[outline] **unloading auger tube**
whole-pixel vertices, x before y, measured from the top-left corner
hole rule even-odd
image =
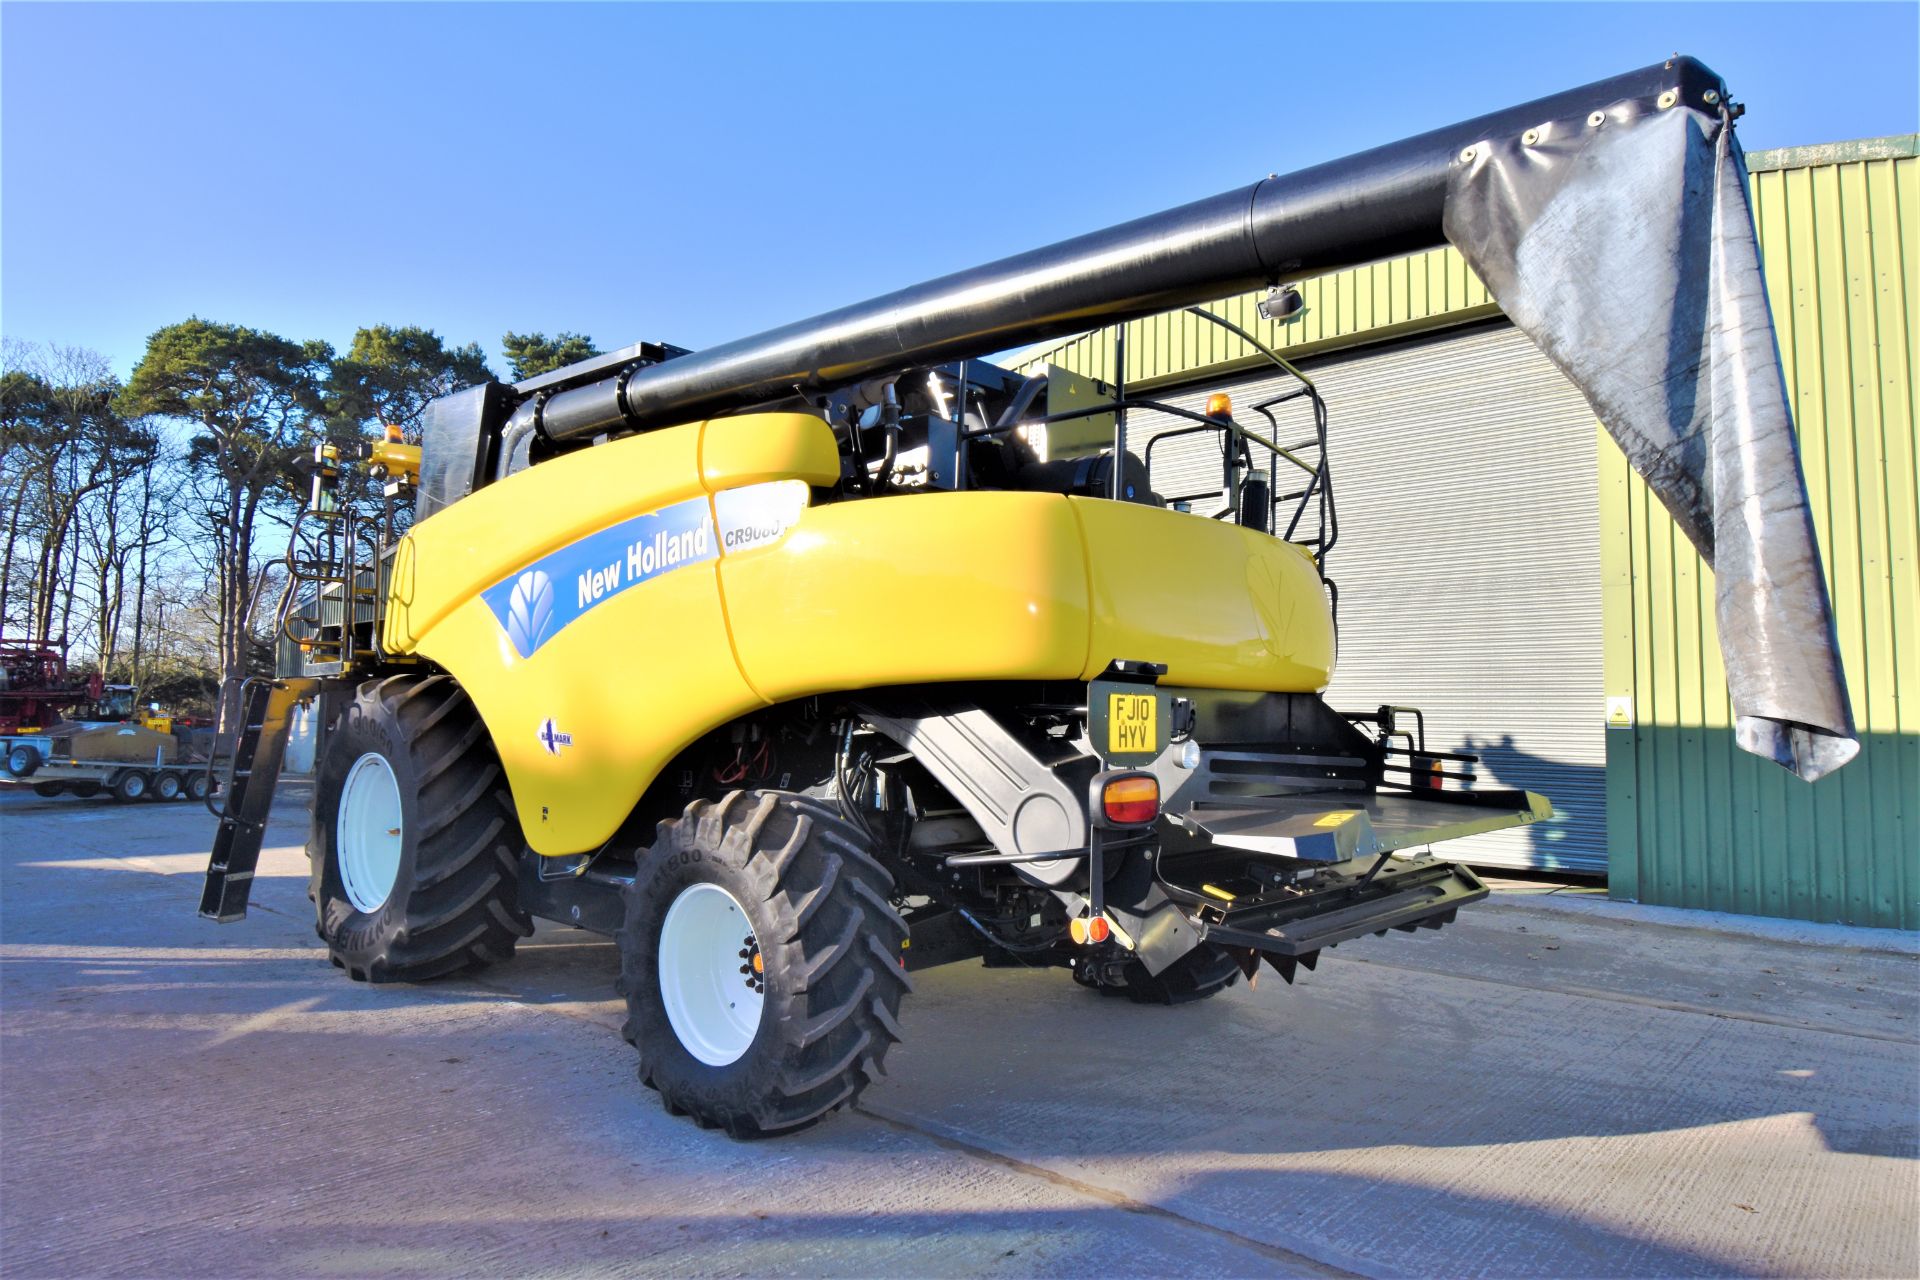
[[[1218,195],[625,374],[635,353],[617,352],[517,384],[519,394],[553,393],[539,410],[539,430],[550,440],[580,439],[616,429],[671,425],[790,396],[798,388],[827,388],[891,370],[998,351],[1442,244],[1449,176],[1473,144],[1629,103],[1651,104],[1670,91],[1689,105],[1709,107],[1726,94],[1719,76],[1693,58],[1677,58],[1633,72]]]
[[[1268,965],[1289,982],[1324,949],[1375,933],[1440,927],[1488,890],[1431,846],[1550,817],[1544,797],[1482,784],[1474,757],[1432,748],[1417,710],[1336,711],[1322,699],[1334,666],[1328,406],[1310,380],[1271,351],[1296,390],[1254,405],[1276,434],[1054,373],[1018,374],[990,363],[992,352],[1444,243],[1456,245],[1512,318],[1575,382],[1701,550],[1715,560],[1739,740],[1811,777],[1844,761],[1854,745],[1723,84],[1697,61],[1681,58],[698,353],[648,342],[519,383],[471,387],[428,406],[419,449],[391,440],[368,454],[388,502],[366,559],[358,516],[323,498],[331,467],[318,466],[308,516],[332,551],[292,554],[277,679],[250,683],[201,910],[218,921],[243,916],[294,704],[317,703],[310,897],[332,961],[361,981],[422,980],[507,958],[538,917],[615,936],[640,1074],[670,1109],[741,1135],[790,1131],[852,1101],[881,1070],[912,970],[959,959],[1068,968],[1082,985],[1148,1003],[1197,1001]],[[1155,493],[1151,444],[1179,436],[1220,442],[1218,490]],[[1292,395],[1308,400],[1313,435],[1283,440],[1274,413]],[[1128,437],[1126,409],[1149,406],[1181,423]],[[418,504],[404,537],[393,520],[402,496]]]

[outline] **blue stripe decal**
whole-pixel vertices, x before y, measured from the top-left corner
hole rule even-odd
[[[673,570],[717,558],[718,546],[706,498],[690,499],[600,530],[536,561],[480,593],[522,658],[526,658],[587,612],[624,591]]]

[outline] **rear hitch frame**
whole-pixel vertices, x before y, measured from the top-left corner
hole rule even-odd
[[[1375,868],[1367,875],[1313,892],[1223,910],[1219,921],[1196,921],[1206,941],[1229,947],[1249,947],[1264,954],[1301,961],[1307,955],[1354,938],[1393,930],[1412,932],[1421,928],[1437,929],[1454,920],[1459,908],[1485,899],[1491,892],[1469,867],[1428,857],[1397,867]]]

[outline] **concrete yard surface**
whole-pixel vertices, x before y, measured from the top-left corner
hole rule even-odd
[[[1444,931],[1343,944],[1291,988],[1272,974],[1194,1007],[1139,1007],[1077,988],[1064,972],[958,965],[917,974],[887,1078],[853,1110],[789,1138],[742,1144],[667,1115],[635,1077],[633,1050],[620,1039],[614,948],[592,935],[545,925],[508,966],[421,987],[355,985],[327,963],[305,894],[304,786],[283,786],[249,919],[221,927],[194,915],[214,823],[200,807],[0,794],[0,1272],[7,1276],[709,1275],[1436,1275],[1447,1276],[1920,1276],[1920,959],[1855,930],[1813,944],[1497,897]]]

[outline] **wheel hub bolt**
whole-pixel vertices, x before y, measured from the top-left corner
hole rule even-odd
[[[737,954],[743,963],[738,967],[747,987],[756,992],[764,992],[764,960],[753,935],[748,934]]]

